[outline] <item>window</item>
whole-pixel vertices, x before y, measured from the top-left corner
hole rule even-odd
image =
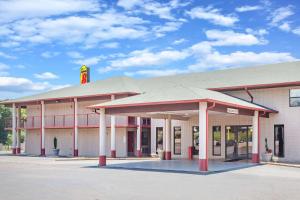
[[[193,145],[193,155],[198,155],[199,153],[199,127],[197,126],[193,126],[192,129]]]
[[[284,125],[274,125],[274,155],[280,157],[284,157]]]
[[[181,153],[181,127],[174,127],[174,154],[180,155]]]
[[[300,89],[290,89],[290,93],[289,96],[290,94],[289,101],[290,107],[300,107]]]
[[[128,125],[136,125],[136,118],[131,116],[128,116]]]
[[[213,138],[213,155],[216,156],[221,156],[221,126],[213,126],[213,132],[212,130],[213,135],[212,140]]]
[[[145,126],[150,126],[151,124],[151,118],[142,118],[142,125]]]
[[[157,127],[156,130],[156,151],[158,151],[158,149],[163,150],[163,127]]]

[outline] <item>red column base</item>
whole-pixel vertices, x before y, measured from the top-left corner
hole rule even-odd
[[[45,149],[41,149],[41,156],[45,156]]]
[[[208,171],[208,160],[206,159],[199,159],[199,170],[202,171]]]
[[[74,149],[74,155],[73,153],[74,157],[78,157],[78,149]]]
[[[252,163],[259,163],[260,162],[259,155],[260,154],[252,154]]]
[[[19,154],[21,153],[21,148],[19,146],[16,150],[16,153]]]
[[[116,158],[116,150],[111,150],[111,156],[112,158]]]
[[[165,153],[165,159],[167,160],[171,160],[172,158],[171,157],[171,153],[172,152],[168,151],[166,152]]]
[[[99,156],[99,167],[104,166],[106,166],[106,156]]]
[[[16,152],[16,148],[12,148],[12,154],[14,154],[15,156]]]
[[[137,150],[137,157],[142,157],[142,153],[141,150]]]

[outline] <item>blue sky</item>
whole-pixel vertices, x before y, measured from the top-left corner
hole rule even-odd
[[[138,78],[144,77],[159,76],[227,68],[250,66],[268,63],[274,63],[298,60],[300,56],[300,1],[271,1],[267,0],[255,1],[212,1],[180,0],[164,1],[142,0],[101,1],[93,0],[8,0],[0,0],[0,99],[13,98],[68,86],[79,83],[79,69],[82,64],[88,65],[91,69],[91,81],[125,75]]]

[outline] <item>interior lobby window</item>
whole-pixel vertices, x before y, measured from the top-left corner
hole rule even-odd
[[[174,154],[181,154],[181,127],[174,127]]]
[[[219,126],[213,126],[213,153],[214,156],[220,156],[221,154],[221,127]]]
[[[158,149],[164,150],[163,149],[163,127],[157,127],[156,130],[156,151],[158,151]]]
[[[280,157],[284,157],[284,125],[274,125],[274,155]]]
[[[290,107],[300,107],[300,89],[290,89],[290,98],[289,96]]]
[[[192,129],[193,145],[193,155],[198,155],[199,153],[199,127],[197,126],[193,126]]]

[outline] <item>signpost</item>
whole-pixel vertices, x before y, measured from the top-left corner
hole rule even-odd
[[[239,110],[237,109],[231,108],[227,108],[227,113],[234,114],[239,114]]]
[[[90,71],[89,67],[85,66],[87,65],[82,65],[82,67],[80,69],[80,84],[85,84],[89,82],[90,82]]]

